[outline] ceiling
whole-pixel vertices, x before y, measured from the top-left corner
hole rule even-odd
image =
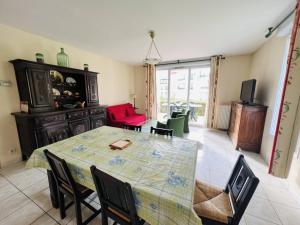
[[[53,0],[49,1],[43,0],[0,0],[0,23],[11,26],[61,42],[67,43],[86,50],[132,64],[140,64],[146,55],[150,42],[147,32],[152,28],[156,33],[156,42],[164,61],[182,59],[206,57],[217,54],[232,55],[250,53],[257,49],[265,40],[264,36],[268,27],[272,26],[285,17],[295,4],[295,0],[228,0],[224,1],[216,0],[85,0]]]

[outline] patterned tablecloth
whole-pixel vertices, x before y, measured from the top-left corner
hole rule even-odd
[[[133,189],[138,215],[152,225],[171,225],[175,224],[184,225],[198,225],[202,224],[200,220],[192,209],[197,153],[197,142],[180,138],[166,138],[162,136],[137,132],[105,126],[38,149],[34,151],[27,163],[27,167],[40,167],[48,169],[49,167],[43,152],[46,148],[53,153],[66,160],[73,176],[78,183],[95,190],[89,166],[94,165],[99,169],[123,181],[130,183]],[[108,145],[120,139],[128,139],[134,143],[124,150],[111,150]]]

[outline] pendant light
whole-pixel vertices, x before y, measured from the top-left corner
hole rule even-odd
[[[153,65],[157,64],[162,61],[162,58],[155,43],[154,39],[155,35],[154,31],[150,31],[149,34],[149,35],[151,39],[151,41],[150,46],[145,59],[144,58],[144,63]],[[152,55],[153,47],[156,52],[156,55],[159,57],[155,57],[155,56],[154,52]]]

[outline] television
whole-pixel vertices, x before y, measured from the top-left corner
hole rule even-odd
[[[242,82],[241,92],[240,96],[240,100],[245,104],[250,104],[254,102],[254,95],[255,91],[256,81],[255,79],[250,79],[252,80],[247,80]]]

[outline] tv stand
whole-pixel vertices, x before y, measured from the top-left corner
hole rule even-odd
[[[263,134],[265,119],[267,111],[267,106],[256,104],[250,105],[252,104],[245,104],[238,102],[233,102],[231,106],[231,110],[230,123],[228,133],[231,139],[236,150],[240,149],[254,152],[259,153],[260,151],[262,138]]]

